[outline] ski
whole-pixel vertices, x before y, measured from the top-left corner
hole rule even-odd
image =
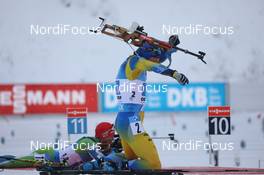
[[[70,175],[88,174],[92,175],[101,174],[109,174],[126,175],[132,175],[130,174],[137,175],[183,175],[183,174],[174,170],[119,170],[113,171],[95,170],[88,171],[74,170],[58,170],[54,171],[40,171],[39,175],[67,175],[72,174]]]
[[[50,170],[52,171],[43,170],[39,169],[40,173],[38,174],[43,175],[66,175],[73,174],[71,175],[88,174],[95,174],[93,175],[100,174],[111,174],[126,175],[130,174],[137,175],[175,175],[196,174],[264,174],[264,169],[254,168],[235,168],[215,167],[178,167],[180,168],[162,169],[155,169],[135,170],[118,170],[114,171],[94,170],[88,171],[64,169],[65,170]]]

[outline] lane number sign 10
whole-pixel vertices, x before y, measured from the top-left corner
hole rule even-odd
[[[210,106],[209,108],[208,106],[209,128],[209,135],[230,135],[231,133],[231,128],[230,111],[230,106]]]

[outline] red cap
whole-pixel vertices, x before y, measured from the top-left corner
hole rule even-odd
[[[113,128],[113,124],[106,122],[102,122],[100,123],[96,126],[95,133],[95,137],[101,140],[101,139],[112,138],[114,137],[115,132]]]

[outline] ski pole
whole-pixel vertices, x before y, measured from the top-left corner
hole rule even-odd
[[[154,137],[150,138],[153,139],[166,139],[175,140],[174,135],[173,133],[169,133],[168,136]]]
[[[168,136],[154,137],[149,138],[151,139],[166,139],[175,140],[174,134],[173,133],[169,133]],[[116,138],[120,138],[119,135],[120,134],[115,134],[114,137]],[[146,133],[145,136],[147,135]]]

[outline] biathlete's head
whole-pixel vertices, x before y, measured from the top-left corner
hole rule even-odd
[[[95,133],[95,137],[99,139],[100,141],[100,145],[103,153],[107,153],[107,152],[111,151],[111,145],[113,142],[115,133],[114,126],[114,125],[108,122],[101,122],[96,126]]]
[[[103,122],[99,123],[96,127],[95,132],[95,137],[99,139],[100,140],[104,140],[113,139],[115,134],[115,130],[114,129],[113,124],[112,124],[108,122]]]
[[[154,46],[146,42],[144,42],[142,46],[136,50],[136,55],[137,55],[144,58],[157,63],[162,63],[168,59],[171,64],[171,54],[174,52],[176,52],[176,49],[172,49],[168,50],[163,49],[156,46]],[[180,42],[177,35],[171,35],[169,39],[169,44],[173,46],[177,46]]]

